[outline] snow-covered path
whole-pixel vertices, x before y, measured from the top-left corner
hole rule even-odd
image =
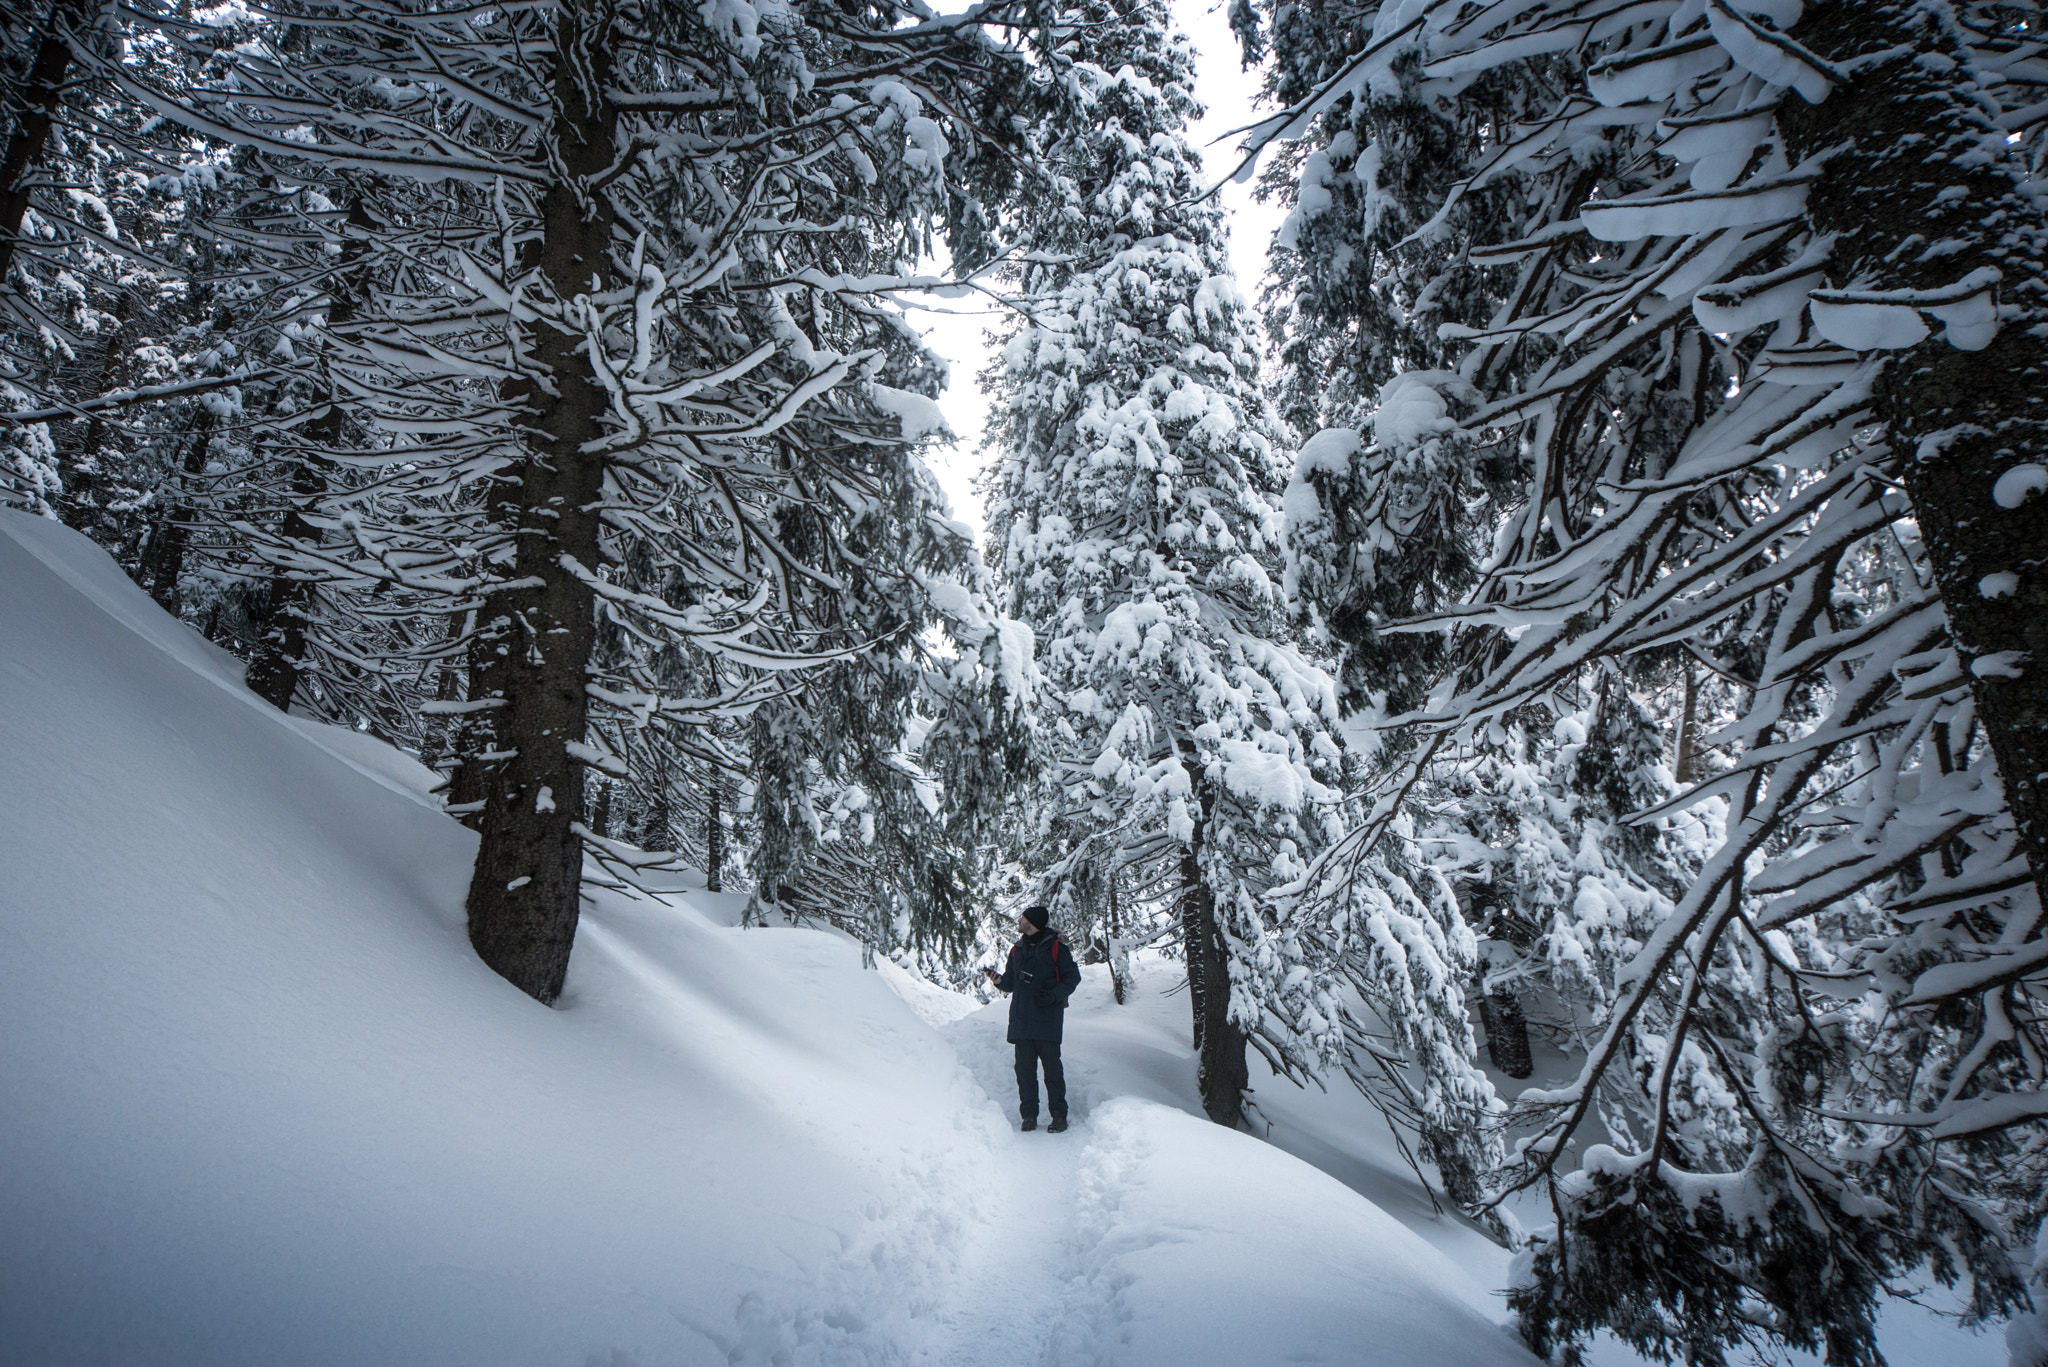
[[[939,1029],[958,1062],[959,1111],[949,1141],[927,1147],[862,1229],[845,1238],[832,1276],[813,1280],[826,1297],[796,1308],[761,1307],[758,1360],[900,1363],[925,1367],[1064,1367],[1069,1364],[1370,1363],[1512,1364],[1532,1361],[1504,1330],[1452,1288],[1459,1279],[1440,1253],[1342,1186],[1264,1143],[1190,1115],[1166,1079],[1189,1069],[1187,1051],[1145,1034],[1146,1022],[1107,1005],[1106,983],[1080,993],[1067,1059],[1073,1128],[1063,1135],[1017,1131],[1011,1059],[1000,1002]],[[855,1308],[879,1300],[894,1309],[873,1317]]]
[[[1080,1158],[1088,1143],[1087,1127],[1080,1123],[1061,1136],[1016,1131],[1008,1061],[987,1050],[961,1050],[965,1063],[986,1100],[981,1103],[1003,1126],[990,1143],[987,1164],[963,1174],[975,1190],[969,1207],[975,1216],[962,1241],[951,1290],[933,1316],[933,1337],[911,1360],[923,1367],[1036,1367],[1059,1360],[1053,1351],[1073,1282]],[[954,1042],[979,1041],[990,1033],[978,1019],[955,1028]]]

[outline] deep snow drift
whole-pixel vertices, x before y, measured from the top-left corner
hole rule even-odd
[[[599,892],[585,916],[561,1009],[543,1009],[491,974],[468,950],[460,910],[475,839],[426,797],[427,771],[372,739],[280,716],[242,689],[237,664],[164,615],[89,542],[50,523],[0,511],[0,1039],[0,1361],[26,1363],[666,1367],[670,1364],[1533,1364],[1500,1322],[1508,1256],[1461,1222],[1434,1213],[1357,1097],[1260,1087],[1272,1144],[1202,1121],[1172,966],[1151,964],[1130,1007],[1115,1007],[1099,970],[1084,985],[1068,1028],[1073,1133],[1018,1135],[1001,1016],[895,969],[863,973],[855,945],[825,931],[733,929],[740,900],[683,889],[664,903]],[[1886,1340],[1895,1362],[1995,1363],[1996,1345],[1921,1316]]]
[[[1081,1124],[1062,1138],[1014,1132],[996,1023],[987,1012],[940,1033],[841,937],[814,931],[731,929],[734,899],[684,894],[669,905],[600,893],[585,918],[561,1009],[543,1009],[491,974],[468,950],[460,910],[474,837],[423,798],[426,771],[365,738],[280,717],[242,689],[235,664],[161,613],[85,540],[46,522],[0,513],[0,900],[0,1039],[0,1355],[10,1362],[313,1364],[864,1363],[1529,1362],[1507,1332],[1460,1298],[1455,1267],[1391,1217],[1307,1163],[1148,1098],[1077,1087]]]

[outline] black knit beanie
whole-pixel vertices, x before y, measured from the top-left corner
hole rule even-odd
[[[1049,909],[1042,905],[1033,905],[1024,909],[1021,916],[1039,931],[1043,931],[1049,923]]]

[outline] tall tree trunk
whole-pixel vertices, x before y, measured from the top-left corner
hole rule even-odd
[[[32,65],[21,91],[21,105],[0,165],[0,288],[4,288],[31,196],[31,171],[44,151],[61,99],[61,91],[70,63],[69,34],[86,19],[82,0],[52,0]]]
[[[1779,115],[1795,159],[1825,148],[1831,152],[1807,209],[1817,229],[1838,235],[1828,267],[1831,285],[1866,290],[1927,290],[1953,285],[1974,269],[1994,263],[2003,275],[1998,298],[2019,308],[1979,350],[1963,351],[1944,338],[1938,321],[1931,337],[1892,358],[1877,393],[1945,609],[2038,891],[2048,905],[2048,493],[2040,487],[2048,472],[2048,277],[2039,253],[2040,212],[2015,181],[2015,167],[1985,150],[2006,145],[1962,56],[1927,5],[1865,0],[1856,4],[1809,5],[1795,37],[1851,75],[1815,107],[1788,100]]]
[[[182,609],[179,585],[190,539],[190,524],[196,512],[180,482],[178,500],[162,514],[152,534],[140,568],[143,588],[170,614],[178,617]],[[211,409],[200,405],[189,428],[190,443],[177,471],[187,481],[204,471],[216,420]]]
[[[595,636],[594,593],[565,561],[592,572],[597,564],[603,459],[581,448],[600,435],[607,399],[582,351],[584,338],[541,325],[533,336],[533,361],[547,383],[525,385],[529,413],[524,456],[496,487],[493,516],[515,539],[514,584],[489,594],[482,612],[481,696],[502,700],[490,716],[496,740],[495,766],[485,779],[480,844],[467,902],[470,939],[482,959],[500,974],[544,1004],[557,999],[565,979],[579,914],[582,847],[573,826],[583,811],[584,770],[568,749],[587,733],[586,671]],[[546,135],[560,175],[544,194],[541,268],[556,299],[591,293],[593,277],[609,278],[614,220],[606,196],[580,194],[581,186],[614,158],[617,115],[603,93],[610,67],[608,9],[589,0],[565,7],[558,22],[553,118]]]
[[[1108,961],[1112,983],[1113,999],[1117,1005],[1126,1005],[1128,988],[1125,972],[1127,961],[1121,949],[1122,922],[1118,886],[1119,878],[1114,868],[1109,876],[1108,899]]]
[[[303,672],[308,620],[314,592],[314,584],[279,567],[272,567],[256,652],[245,677],[250,689],[280,710],[288,713]],[[320,534],[304,514],[326,493],[327,480],[309,455],[295,465],[292,482],[294,503],[287,511],[281,529],[285,539],[317,547]],[[341,422],[339,405],[333,405],[306,428],[309,441],[316,445],[330,444],[340,437]]]
[[[1194,1042],[1198,1058],[1198,1084],[1206,1114],[1216,1123],[1234,1127],[1242,1122],[1243,1093],[1248,1084],[1245,1035],[1229,1014],[1231,991],[1227,954],[1217,921],[1214,893],[1201,876],[1200,857],[1209,818],[1209,802],[1205,798],[1193,838],[1181,860],[1183,937],[1194,1025]]]
[[[1691,782],[1696,741],[1698,685],[1697,671],[1692,661],[1688,658],[1684,664],[1682,705],[1674,747],[1673,764],[1673,776],[1676,783],[1683,786]]]
[[[1206,943],[1202,919],[1196,904],[1197,893],[1202,886],[1194,853],[1191,849],[1181,860],[1182,894],[1181,905],[1182,941],[1191,1009],[1191,1043],[1199,1061],[1203,1052],[1207,1014],[1205,1000],[1208,978],[1203,959],[1203,947]]]
[[[304,671],[306,629],[316,592],[314,582],[281,566],[272,567],[256,654],[246,677],[252,690],[282,711],[288,712]],[[306,516],[328,492],[326,457],[322,453],[339,447],[345,428],[342,401],[330,378],[327,410],[306,425],[306,445],[292,471],[292,497],[280,529],[284,539],[309,547],[318,547],[321,533]],[[336,272],[328,301],[327,320],[330,330],[355,321],[365,286],[359,265],[376,225],[358,195],[351,201],[346,221],[354,232],[341,246],[341,269]]]
[[[65,505],[59,514],[68,525],[83,530],[90,521],[94,476],[98,469],[98,455],[106,439],[109,426],[105,411],[96,410],[86,423],[77,450],[59,455],[59,471]],[[113,313],[116,325],[106,340],[98,389],[104,395],[120,384],[125,375],[128,357],[128,322],[131,311],[130,291],[122,289],[117,293]]]
[[[722,892],[722,867],[724,856],[723,815],[722,791],[724,784],[724,773],[714,766],[708,792],[706,823],[706,889],[711,892]]]

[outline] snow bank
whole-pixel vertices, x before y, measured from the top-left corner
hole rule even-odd
[[[0,1338],[10,1362],[130,1364],[254,1363],[578,1367],[582,1364],[1367,1362],[1528,1363],[1503,1330],[1445,1289],[1431,1250],[1362,1199],[1285,1153],[1163,1107],[1079,1091],[1073,1135],[1018,1135],[995,1009],[935,1031],[970,1003],[860,967],[857,947],[829,932],[731,928],[729,899],[684,891],[666,903],[598,893],[587,911],[561,1009],[543,1009],[491,974],[467,948],[460,906],[475,837],[428,806],[419,766],[356,735],[285,719],[241,689],[233,663],[163,615],[86,541],[48,522],[0,513],[0,787],[4,1062],[0,1060]],[[1096,1035],[1116,1071],[1150,1055],[1136,1043],[1117,1055],[1113,1019]]]
[[[947,1050],[837,938],[729,930],[689,911],[601,895],[585,921],[564,1011],[546,1011],[496,979],[467,949],[460,909],[474,836],[363,766],[359,738],[289,722],[237,687],[207,646],[161,615],[95,549],[51,524],[1,518],[0,813],[9,826],[0,945],[12,982],[0,1003],[5,1189],[0,1195],[0,1336],[17,1362],[577,1364],[616,1348],[642,1362],[726,1362],[745,1337],[874,1292],[842,1267],[880,1205],[910,1202],[979,1096]]]

